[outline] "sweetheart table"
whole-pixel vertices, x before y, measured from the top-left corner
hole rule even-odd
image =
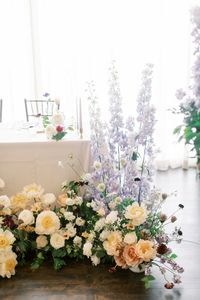
[[[78,179],[78,174],[82,175],[83,173],[88,171],[90,158],[90,141],[66,136],[66,138],[58,142],[47,139],[44,133],[36,133],[33,131],[26,129],[17,130],[13,129],[0,128],[0,177],[5,181],[6,186],[1,193],[6,194],[10,196],[21,191],[24,185],[35,183],[42,185],[46,192],[52,192],[56,194],[61,192],[61,184],[66,180]]]

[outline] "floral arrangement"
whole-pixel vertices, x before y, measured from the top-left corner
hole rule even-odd
[[[62,114],[59,110],[60,104],[60,100],[58,99],[56,99],[54,100],[57,106],[57,110],[54,112],[52,117],[47,116],[43,116],[43,125],[45,129],[46,135],[48,139],[52,139],[58,141],[62,139],[68,132],[68,130],[72,131],[74,130],[72,125],[69,125],[67,128],[65,125],[65,121],[63,113]],[[49,95],[51,94],[46,93],[42,96],[47,97],[51,96]]]
[[[174,133],[180,135],[179,141],[184,139],[186,144],[192,145],[191,151],[195,151],[195,155],[198,166],[200,163],[200,7],[197,6],[192,9],[191,13],[192,19],[192,23],[195,25],[191,34],[193,36],[194,40],[195,49],[194,54],[194,64],[192,70],[192,75],[193,83],[189,88],[187,93],[182,89],[177,90],[176,95],[177,99],[181,101],[178,109],[171,110],[175,113],[184,114],[183,123],[175,128]]]
[[[78,194],[81,186],[87,186],[88,182],[80,181],[73,181],[64,186],[64,192],[57,197],[51,193],[44,193],[44,189],[40,185],[32,184],[24,187],[22,191],[9,198],[5,195],[0,196],[0,276],[9,278],[15,274],[15,268],[17,264],[23,265],[31,261],[31,269],[38,269],[46,259],[53,262],[55,270],[61,269],[66,263],[67,258],[83,259],[86,257],[90,259],[93,265],[107,262],[112,266],[109,271],[114,272],[118,266],[124,269],[128,268],[136,272],[145,271],[146,276],[142,279],[148,288],[154,278],[150,272],[153,265],[158,266],[165,278],[167,270],[173,274],[174,283],[180,283],[180,274],[184,271],[175,261],[176,256],[167,245],[171,240],[180,242],[182,233],[177,227],[171,236],[165,233],[165,224],[176,221],[175,215],[168,217],[162,213],[158,209],[167,196],[158,191],[152,196],[157,205],[150,211],[144,205],[140,206],[137,201],[127,198],[123,199],[119,197],[113,196],[107,205],[99,205],[93,200],[85,200]],[[172,288],[174,284],[167,279],[166,288]],[[104,193],[99,185],[100,194]],[[180,204],[179,210],[184,207]]]
[[[152,187],[154,150],[153,133],[155,122],[155,110],[151,103],[151,87],[153,67],[151,64],[146,65],[142,74],[141,88],[139,93],[136,119],[130,118],[124,123],[122,109],[122,101],[117,70],[114,61],[110,70],[109,92],[111,117],[109,124],[103,124],[93,82],[88,84],[88,95],[91,129],[91,152],[93,161],[90,173],[76,174],[80,177],[77,181],[65,182],[62,186],[63,192],[57,197],[51,193],[44,193],[44,189],[40,185],[32,184],[24,187],[22,191],[9,198],[4,195],[0,197],[0,276],[9,278],[14,275],[17,263],[22,265],[30,261],[32,269],[38,269],[46,259],[53,262],[55,270],[59,270],[65,265],[68,258],[82,259],[89,258],[94,266],[102,263],[108,263],[110,272],[115,272],[117,268],[128,269],[134,272],[145,272],[142,280],[147,289],[154,278],[151,267],[157,266],[166,280],[165,287],[169,289],[182,281],[180,275],[184,270],[175,262],[176,256],[168,246],[171,241],[182,242],[182,230],[176,226],[171,234],[166,233],[167,225],[175,222],[177,218],[174,214],[184,207],[181,203],[175,212],[167,216],[162,211],[162,205],[168,196]],[[75,171],[75,159],[72,154],[67,163]],[[167,277],[171,274],[172,278]]]

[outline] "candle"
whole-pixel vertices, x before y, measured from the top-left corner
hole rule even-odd
[[[82,105],[81,98],[79,98],[79,126],[80,134],[80,138],[82,138],[83,131],[82,120]]]
[[[78,103],[78,99],[76,96],[76,127],[77,133],[79,130],[79,116]]]

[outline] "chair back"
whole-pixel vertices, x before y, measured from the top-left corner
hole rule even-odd
[[[0,122],[2,122],[2,107],[3,103],[2,99],[0,99]]]
[[[52,116],[54,111],[55,105],[57,109],[59,109],[59,105],[56,104],[55,101],[51,100],[30,100],[24,99],[25,109],[27,123],[28,121],[29,123],[30,117],[47,116]]]

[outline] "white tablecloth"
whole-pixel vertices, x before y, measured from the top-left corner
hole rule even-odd
[[[56,194],[60,193],[60,188],[63,181],[68,180],[77,179],[77,173],[81,174],[88,171],[90,158],[90,140],[70,139],[67,137],[59,142],[47,140],[45,135],[32,133],[27,130],[19,130],[17,131],[0,128],[0,177],[5,181],[6,186],[0,194],[6,194],[10,196],[22,190],[23,186],[32,183],[37,183],[43,186],[46,192],[52,192]],[[59,161],[62,161],[63,167],[59,167]],[[73,169],[67,164],[74,164]]]

